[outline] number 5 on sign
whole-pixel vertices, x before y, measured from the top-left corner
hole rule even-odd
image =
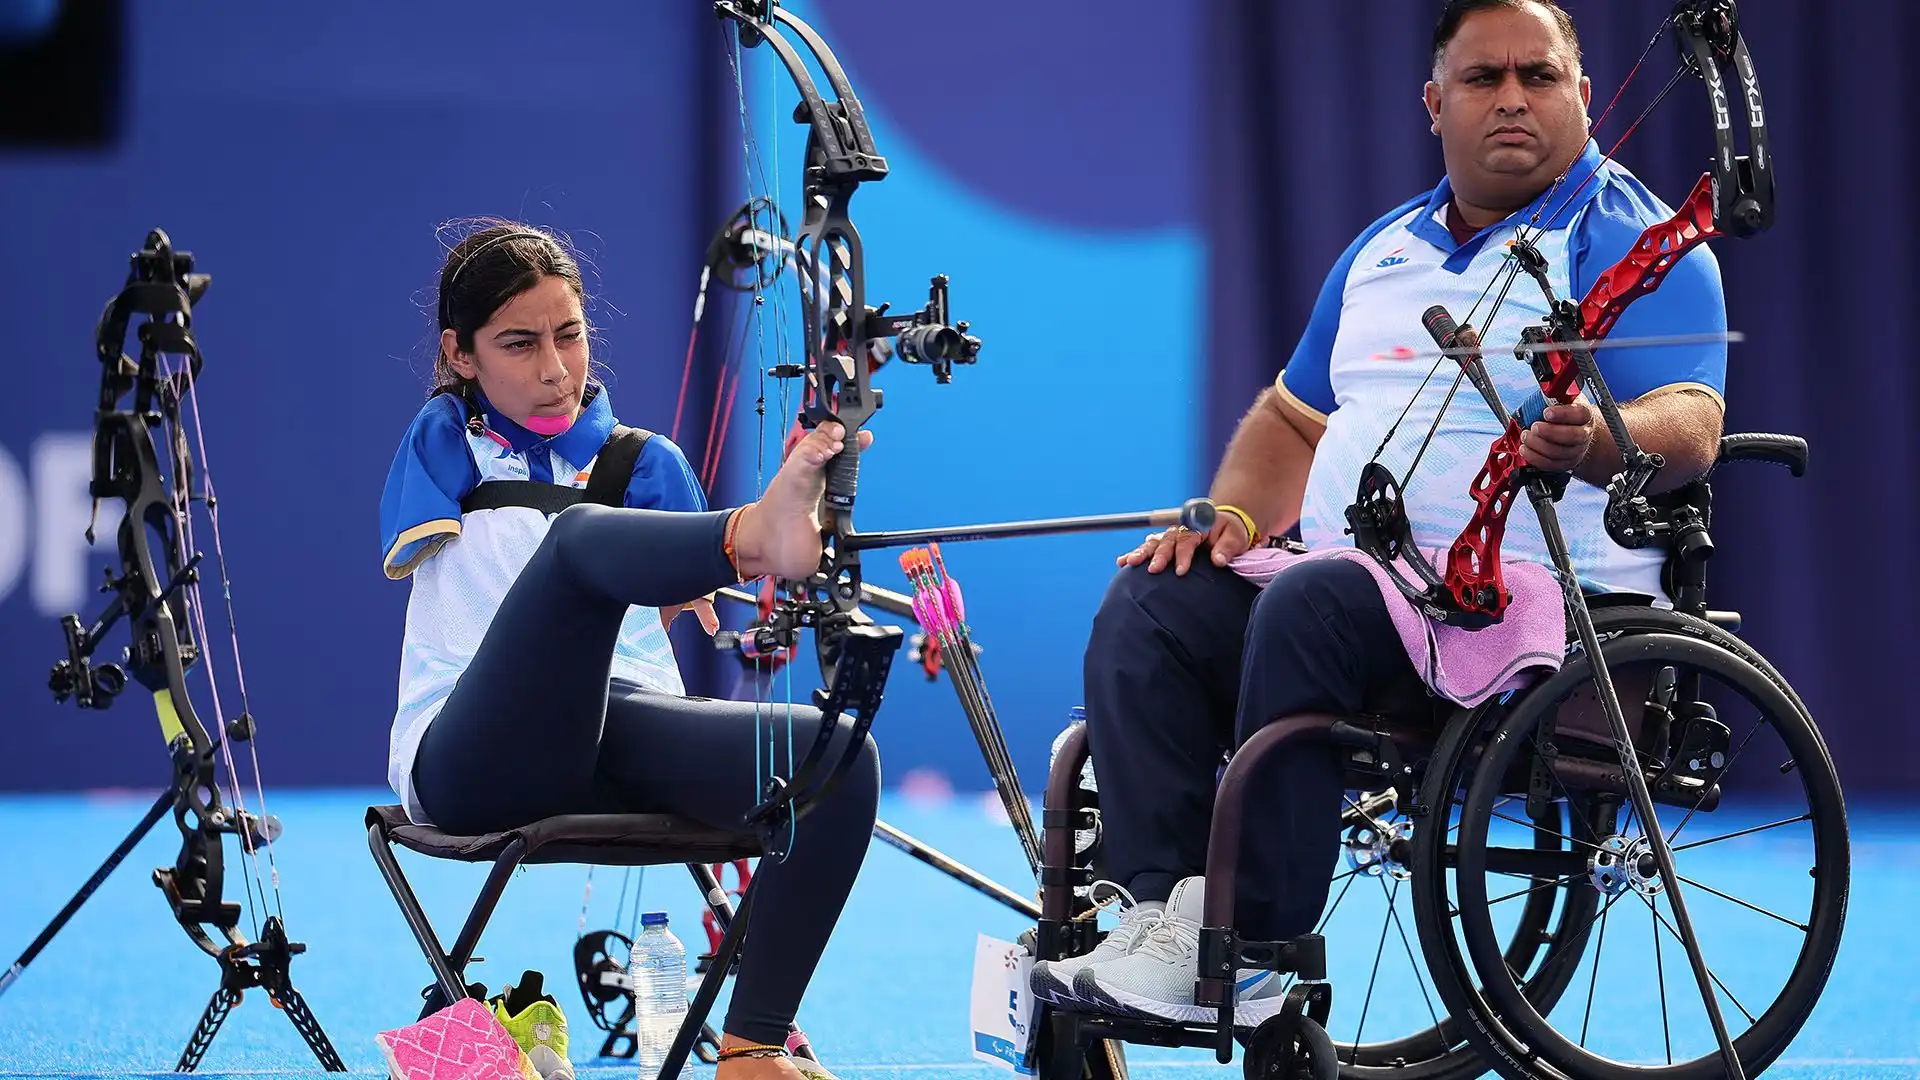
[[[971,998],[972,1057],[1026,1076],[1034,1072],[1024,1064],[1032,1039],[1035,1004],[1029,982],[1034,957],[1022,946],[980,934],[977,939]]]

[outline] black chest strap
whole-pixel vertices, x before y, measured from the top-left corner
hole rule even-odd
[[[571,506],[584,502],[614,507],[624,505],[624,494],[645,445],[654,433],[645,429],[617,425],[599,451],[585,488],[531,480],[490,480],[477,485],[461,502],[462,513],[510,507],[532,508],[548,514],[556,514]]]

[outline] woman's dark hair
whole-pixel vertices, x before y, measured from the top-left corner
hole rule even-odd
[[[489,220],[485,226],[467,235],[449,251],[439,276],[434,373],[432,394],[455,393],[470,399],[470,382],[454,370],[440,341],[445,330],[454,330],[458,349],[473,352],[475,335],[504,304],[550,275],[564,279],[586,307],[587,300],[578,262],[554,235],[531,226],[509,221]]]

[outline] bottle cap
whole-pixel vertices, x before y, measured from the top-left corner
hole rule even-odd
[[[642,915],[641,923],[643,927],[657,926],[668,926],[668,915],[664,912],[647,912]]]

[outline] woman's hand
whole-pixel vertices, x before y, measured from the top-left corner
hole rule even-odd
[[[711,637],[716,633],[719,627],[719,621],[713,605],[713,599],[711,595],[695,599],[686,604],[668,606],[660,609],[660,616],[663,628],[670,630],[673,621],[682,612],[690,607],[694,610],[704,631]]]

